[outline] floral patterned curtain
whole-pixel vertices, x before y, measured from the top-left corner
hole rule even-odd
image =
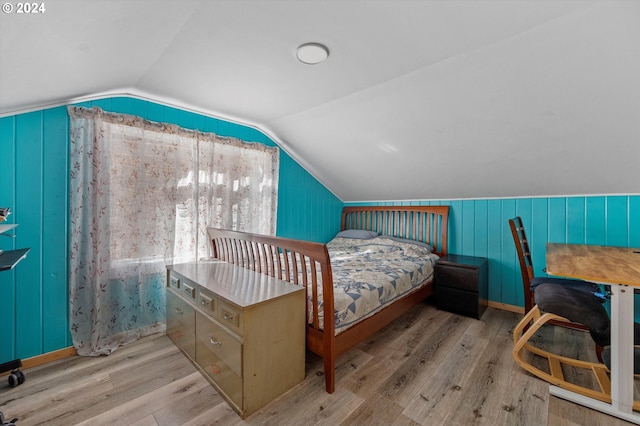
[[[275,235],[279,157],[277,148],[185,129],[169,124],[154,123],[137,117],[105,112],[97,108],[69,107],[71,151],[70,202],[70,321],[74,346],[80,355],[109,354],[123,344],[165,329],[165,291],[166,265],[196,260],[211,255],[206,233],[207,225]]]

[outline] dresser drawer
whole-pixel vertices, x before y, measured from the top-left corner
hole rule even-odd
[[[217,311],[218,301],[216,295],[199,287],[198,291],[197,304],[198,308],[215,318],[217,317]]]
[[[218,390],[224,394],[238,409],[242,410],[242,387],[243,385],[242,378],[234,372],[212,352],[202,349],[203,342],[198,341],[197,351],[198,355],[196,361],[199,366],[217,386]]]
[[[180,278],[176,276],[170,274],[168,280],[168,287],[173,289],[177,291],[180,289]]]
[[[238,309],[222,300],[220,300],[219,307],[217,315],[218,320],[224,325],[228,327],[235,332],[242,336],[242,328],[243,324],[242,319],[242,313]]]
[[[196,297],[196,288],[195,286],[188,283],[184,280],[180,280],[180,288],[179,292],[183,295],[183,297],[187,298],[188,300],[195,301]]]
[[[196,314],[196,335],[198,342],[200,348],[214,354],[218,359],[232,370],[236,374],[242,378],[242,344],[236,340],[225,330],[207,317],[198,312]],[[201,354],[196,353],[196,358]]]
[[[195,312],[193,307],[177,295],[172,291],[168,289],[167,296],[166,333],[176,345],[188,354],[191,358],[195,358]]]
[[[242,345],[229,336],[229,334],[200,313],[196,313],[196,354],[195,361],[201,368],[218,386],[236,406],[242,408],[242,369],[241,365],[242,355]]]

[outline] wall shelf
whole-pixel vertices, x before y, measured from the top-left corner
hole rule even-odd
[[[0,234],[15,228],[19,225],[16,224],[6,224],[4,225],[0,224]]]
[[[15,250],[3,251],[0,255],[0,271],[3,271],[13,269],[21,260],[25,258],[27,254],[30,250],[30,248],[24,248]]]

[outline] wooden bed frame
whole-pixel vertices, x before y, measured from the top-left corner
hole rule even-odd
[[[335,336],[335,321],[326,321],[321,325],[318,307],[319,286],[322,286],[322,305],[324,319],[334,319],[333,283],[330,260],[326,245],[313,242],[212,228],[208,228],[208,234],[211,241],[214,257],[271,276],[307,287],[307,291],[312,297],[312,307],[307,306],[307,348],[323,358],[327,393],[333,393],[335,389],[335,365],[337,357],[372,335],[433,293],[432,281],[404,296],[378,312]],[[448,206],[363,206],[359,207],[344,207],[342,215],[341,230],[356,229],[371,230],[383,235],[395,236],[424,242],[433,246],[436,254],[444,256],[447,252]]]

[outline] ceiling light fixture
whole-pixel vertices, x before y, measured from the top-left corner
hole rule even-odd
[[[299,61],[305,64],[314,65],[322,62],[327,59],[329,55],[329,51],[327,47],[319,43],[305,43],[298,47],[296,52],[296,56]]]

